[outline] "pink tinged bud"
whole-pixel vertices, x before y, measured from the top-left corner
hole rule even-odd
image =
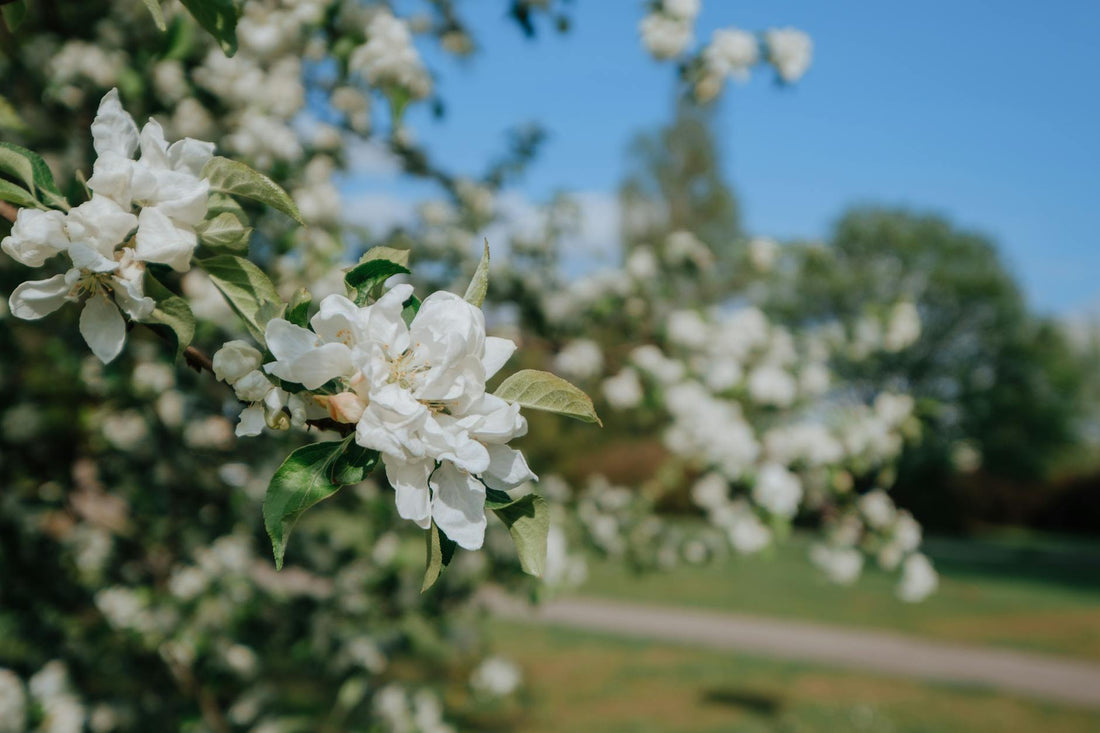
[[[355,424],[360,420],[368,404],[363,398],[352,392],[342,392],[335,395],[327,396],[315,396],[316,400],[327,408],[331,418],[337,422]]]

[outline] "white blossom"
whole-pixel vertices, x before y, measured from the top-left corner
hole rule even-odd
[[[629,409],[637,406],[641,401],[644,395],[641,382],[634,370],[630,368],[624,368],[617,374],[604,380],[602,384],[602,390],[605,398],[614,409]]]
[[[568,343],[554,358],[554,370],[574,379],[582,381],[590,379],[600,374],[603,366],[603,355],[599,344],[589,339],[577,339]]]
[[[650,13],[640,22],[639,27],[643,43],[652,56],[660,60],[673,58],[683,53],[693,40],[693,32],[690,22],[661,13]]]
[[[784,369],[774,364],[766,363],[754,368],[748,379],[748,388],[751,398],[759,404],[777,407],[788,407],[793,403],[797,395],[797,384],[794,378]]]
[[[896,515],[896,508],[891,498],[881,489],[875,489],[860,497],[858,503],[860,511],[869,526],[878,529],[885,529],[894,522]]]
[[[275,318],[267,325],[266,342],[277,360],[264,366],[270,374],[315,390],[332,379],[343,379],[348,388],[338,404],[346,412],[348,402],[359,400],[363,408],[356,421],[356,442],[382,453],[389,483],[395,488],[398,514],[426,529],[433,520],[445,534],[466,549],[478,549],[482,544],[485,527],[485,486],[505,491],[535,477],[520,452],[507,446],[508,441],[525,433],[527,426],[517,406],[485,392],[485,381],[501,368],[516,348],[510,340],[486,336],[482,311],[453,294],[439,291],[425,299],[410,326],[402,318],[403,305],[413,292],[411,286],[399,284],[371,306],[359,307],[339,294],[324,298],[309,330]]]
[[[486,658],[474,671],[471,676],[470,684],[475,691],[488,697],[504,697],[513,693],[519,687],[521,680],[521,674],[519,669],[512,661],[496,656]]]
[[[726,29],[718,29],[714,31],[710,43],[702,53],[706,71],[720,78],[731,77],[739,81],[748,80],[750,68],[759,61],[759,45],[755,35],[743,30],[731,27]]]
[[[24,733],[27,704],[26,695],[22,681],[16,674],[9,670],[0,668],[0,733]]]
[[[412,42],[411,32],[405,22],[396,18],[387,11],[381,10],[374,15],[366,28],[367,42],[353,51],[348,62],[351,69],[363,74],[371,84],[383,86],[393,84],[403,87],[415,98],[424,98],[431,92],[431,81]]]
[[[787,83],[797,82],[811,66],[813,51],[813,42],[807,34],[797,29],[789,28],[770,29],[763,34],[769,60],[775,67],[782,80]]]
[[[803,493],[799,478],[781,465],[768,463],[762,466],[757,473],[752,492],[753,500],[773,515],[790,518],[796,513]]]
[[[898,598],[906,602],[919,602],[931,594],[938,586],[938,576],[928,558],[922,554],[916,553],[906,558],[902,565],[902,576],[897,589]]]
[[[19,262],[36,268],[57,253],[66,252],[73,266],[64,274],[19,285],[9,298],[11,313],[28,321],[44,317],[69,301],[84,303],[79,329],[95,355],[106,364],[121,353],[127,327],[122,312],[137,322],[150,316],[156,303],[144,294],[145,262],[165,263],[180,271],[188,270],[197,239],[192,227],[202,221],[207,209],[208,184],[198,174],[212,155],[213,145],[188,139],[168,146],[159,125],[151,119],[139,135],[135,122],[120,106],[116,89],[104,96],[91,128],[97,159],[88,187],[93,191],[92,199],[65,213],[21,209],[10,236],[5,238],[0,248]],[[131,160],[140,145],[141,160]],[[133,203],[141,207],[137,217],[132,212]]]
[[[816,544],[811,547],[810,554],[811,561],[821,570],[831,582],[843,585],[848,585],[854,582],[860,575],[863,564],[863,556],[857,549],[850,547],[840,547],[821,544]]]

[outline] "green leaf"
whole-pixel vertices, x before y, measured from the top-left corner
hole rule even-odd
[[[228,249],[242,252],[247,250],[252,229],[244,225],[234,213],[224,212],[202,222],[195,228],[202,243],[209,247]]]
[[[145,294],[156,301],[156,308],[143,322],[173,346],[176,358],[178,358],[191,342],[193,338],[196,324],[195,318],[186,300],[174,294],[163,285],[147,270],[145,276]]]
[[[381,296],[386,280],[397,274],[407,274],[411,271],[407,267],[409,252],[405,251],[382,247],[371,248],[361,259],[359,263],[350,269],[345,275],[345,282],[357,305],[366,305]]]
[[[485,238],[483,254],[465,294],[464,299],[468,302],[480,308],[484,301],[487,292],[489,273],[490,256],[488,240]]]
[[[410,295],[409,299],[404,304],[402,312],[402,318],[407,326],[411,324],[419,310],[421,302],[415,295]]]
[[[42,206],[28,191],[17,185],[5,179],[0,179],[0,200],[8,202],[24,208],[38,208]]]
[[[12,104],[4,97],[0,96],[0,129],[5,129],[20,132],[25,132],[28,128],[16,111]]]
[[[181,0],[182,4],[187,8],[200,25],[218,41],[224,53],[228,56],[232,56],[237,50],[236,28],[238,17],[238,10],[233,0]]]
[[[365,480],[376,466],[379,460],[379,452],[365,448],[353,442],[348,445],[345,452],[338,457],[332,466],[331,478],[334,483],[345,485],[355,484]]]
[[[248,215],[236,200],[226,194],[214,192],[209,195],[208,202],[207,219],[213,219],[224,213],[232,214],[240,222],[242,226],[248,226],[250,222]]]
[[[310,507],[331,496],[341,488],[341,484],[333,480],[333,470],[339,460],[349,449],[350,437],[342,441],[328,441],[305,446],[297,449],[290,454],[275,473],[269,484],[263,506],[264,524],[272,543],[274,559],[277,569],[281,569],[286,547],[292,528],[302,514]]]
[[[27,8],[25,0],[16,0],[13,2],[0,7],[0,12],[9,31],[14,32],[21,25],[27,14]]]
[[[303,327],[307,327],[308,323],[308,312],[312,302],[312,297],[308,290],[304,287],[298,289],[293,295],[287,308],[285,318],[296,325]]]
[[[158,0],[144,0],[144,3],[148,9],[153,18],[157,28],[161,31],[165,31],[167,26],[164,17],[163,12]]]
[[[251,335],[262,344],[266,343],[264,333],[267,322],[272,318],[281,316],[286,308],[270,279],[254,264],[248,260],[234,255],[219,255],[197,261],[199,265],[205,270],[231,306],[244,322]]]
[[[591,400],[583,391],[558,376],[538,370],[523,370],[508,377],[497,389],[494,394],[507,401],[517,403],[524,407],[557,413],[583,421],[602,425]]]
[[[426,569],[421,591],[422,593],[428,590],[437,581],[444,567],[448,566],[454,555],[457,544],[441,532],[433,520],[430,530],[426,535],[427,549]]]
[[[369,261],[381,259],[396,263],[407,268],[409,264],[411,252],[408,250],[393,248],[385,246],[377,246],[371,248],[364,253],[357,264],[362,264]]]
[[[541,577],[545,569],[548,531],[550,523],[550,510],[549,505],[544,498],[535,494],[529,494],[502,506],[491,507],[492,511],[501,519],[508,528],[515,544],[522,569],[528,574]]]
[[[305,224],[293,200],[281,187],[268,177],[240,162],[217,156],[204,165],[202,176],[209,180],[211,191],[251,199],[282,212],[300,224]]]
[[[7,142],[0,142],[0,173],[6,174],[14,178],[38,198],[52,207],[68,210],[69,205],[57,187],[50,169],[41,156],[31,151]]]

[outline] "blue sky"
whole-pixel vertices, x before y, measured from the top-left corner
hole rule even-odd
[[[947,214],[962,225],[993,235],[1035,307],[1054,314],[1095,308],[1100,302],[1100,202],[1100,104],[1095,77],[1100,67],[1100,2],[943,0],[897,3],[845,0],[705,0],[696,38],[707,39],[714,28],[733,25],[752,30],[790,24],[811,33],[815,43],[814,67],[796,88],[779,89],[765,70],[745,85],[726,88],[718,127],[726,172],[738,191],[749,231],[779,237],[822,237],[845,206],[863,202],[895,204]],[[575,29],[564,37],[547,31],[531,44],[503,16],[504,2],[478,0],[460,4],[480,38],[483,52],[463,65],[427,48],[423,49],[449,107],[442,123],[415,114],[410,121],[439,158],[458,170],[478,171],[503,144],[503,132],[522,121],[539,120],[553,135],[543,154],[518,187],[525,196],[538,200],[559,189],[611,194],[624,173],[624,147],[636,131],[653,128],[669,119],[673,69],[647,59],[636,38],[642,3],[636,0],[581,0],[574,5]]]

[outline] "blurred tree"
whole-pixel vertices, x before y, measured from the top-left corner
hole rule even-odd
[[[639,133],[628,148],[628,172],[620,187],[620,198],[624,242],[627,248],[640,243],[648,243],[673,231],[682,230],[691,231],[712,247],[719,258],[740,232],[739,208],[734,191],[724,179],[721,170],[721,152],[713,128],[717,113],[717,105],[702,107],[682,99],[677,105],[675,117],[670,124],[656,131]]]
[[[1005,268],[991,239],[959,229],[943,218],[890,209],[862,208],[847,212],[836,225],[829,247],[811,246],[796,248],[783,274],[787,286],[774,290],[768,306],[791,321],[805,323],[833,317],[853,324],[868,307],[885,307],[906,296],[917,306],[922,324],[921,340],[912,348],[853,362],[847,375],[871,384],[890,384],[907,389],[921,401],[925,427],[924,441],[902,464],[897,494],[930,524],[957,528],[967,521],[951,477],[959,469],[972,469],[976,450],[981,457],[981,474],[1002,481],[1029,482],[1046,479],[1055,461],[1077,440],[1078,396],[1083,383],[1082,367],[1061,330],[1048,320],[1031,314],[1011,274]]]

